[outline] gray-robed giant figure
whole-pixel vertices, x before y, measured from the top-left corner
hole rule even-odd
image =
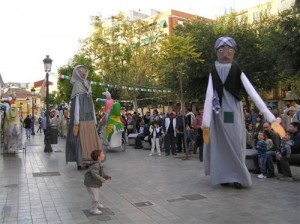
[[[267,121],[272,122],[276,122],[274,115],[268,109],[249,81],[245,74],[241,71],[239,67],[233,60],[236,49],[236,42],[231,37],[220,37],[215,44],[215,48],[218,60],[215,63],[209,76],[209,80],[205,99],[203,121],[202,125],[203,131],[203,138],[206,143],[204,146],[204,164],[205,174],[210,176],[212,185],[220,184],[226,186],[233,183],[233,187],[240,188],[243,186],[247,187],[252,185],[251,177],[245,164],[246,136],[246,132],[241,93],[243,86],[257,107],[263,114]],[[210,140],[206,137],[210,135]]]
[[[97,150],[102,148],[98,134],[96,128],[96,120],[92,95],[91,91],[91,87],[87,80],[88,72],[86,68],[82,65],[77,65],[73,70],[72,76],[70,81],[73,86],[71,97],[70,120],[68,132],[66,140],[66,162],[77,162],[77,168],[81,170],[84,160],[90,161],[91,159],[90,155],[93,150]]]

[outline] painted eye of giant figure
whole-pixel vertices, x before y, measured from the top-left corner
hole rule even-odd
[[[10,119],[14,119],[13,120],[18,117],[18,110],[15,104],[12,104],[10,108],[10,112],[9,110],[10,115]]]

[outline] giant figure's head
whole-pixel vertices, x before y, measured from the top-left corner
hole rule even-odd
[[[20,122],[20,119],[18,113],[18,109],[16,105],[14,104],[12,104],[9,109],[7,116],[7,118],[10,124],[11,123],[16,123]]]
[[[82,80],[86,80],[87,76],[88,76],[88,72],[87,68],[83,65],[77,65],[73,70],[72,76],[70,81],[71,81],[72,85],[75,81]]]
[[[83,65],[77,65],[73,70],[72,76],[71,77],[70,82],[73,86],[73,87],[71,95],[71,99],[73,99],[76,95],[80,94],[91,93],[92,92],[90,84],[86,79],[88,75],[88,71],[86,67]]]
[[[220,63],[224,64],[228,63],[232,63],[237,46],[237,45],[234,39],[230,37],[224,36],[226,37],[222,37],[218,38],[215,44],[215,50],[217,54],[217,58]]]
[[[105,95],[107,99],[111,99],[111,95],[109,91],[108,90],[107,88],[106,91],[101,94]]]

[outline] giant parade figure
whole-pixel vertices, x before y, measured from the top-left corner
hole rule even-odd
[[[107,145],[107,147],[112,148],[121,146],[122,142],[122,132],[124,131],[124,127],[122,121],[121,123],[120,115],[121,117],[120,110],[120,103],[113,100],[109,91],[106,89],[107,90],[102,94],[106,96],[105,100],[104,98],[98,98],[97,97],[96,102],[103,102],[105,103],[104,108],[104,114],[100,121],[101,129],[101,134],[103,137],[104,145]]]
[[[4,139],[5,151],[8,153],[15,153],[22,149],[22,136],[23,138],[22,131],[22,126],[20,120],[18,109],[16,105],[17,104],[11,104],[6,114],[6,116],[4,120]]]
[[[223,186],[227,186],[231,184],[236,188],[247,187],[251,186],[252,182],[251,177],[245,164],[246,132],[241,93],[242,88],[244,88],[253,101],[256,106],[263,114],[266,120],[272,123],[272,127],[279,135],[284,136],[284,131],[276,121],[275,117],[270,111],[240,68],[233,59],[237,48],[237,45],[234,39],[230,37],[220,37],[215,44],[215,51],[217,55],[217,61],[215,61],[210,74],[206,94],[202,127],[203,128],[204,150],[204,169],[206,175],[210,175],[212,185],[220,184]]]
[[[66,142],[66,162],[77,162],[77,169],[81,171],[84,161],[91,161],[91,152],[95,150],[102,149],[102,147],[98,133],[96,127],[97,122],[95,114],[91,88],[90,84],[86,79],[88,75],[88,71],[86,67],[82,65],[77,65],[73,70],[72,76],[70,81],[73,86],[71,97],[70,120],[68,132]]]
[[[111,95],[107,88],[106,91],[102,94],[106,96],[106,98],[98,98],[97,97],[96,102],[103,102],[105,103],[104,108],[104,114],[100,121],[100,122],[102,126],[106,126],[108,121],[108,117],[111,109],[114,103],[114,101],[111,97]]]

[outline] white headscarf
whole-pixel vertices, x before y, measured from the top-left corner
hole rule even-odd
[[[82,67],[86,68],[85,66],[81,65],[77,65],[73,70],[72,76],[70,80],[71,84],[73,84],[72,94],[71,95],[71,99],[73,99],[76,95],[88,93],[91,94],[91,87],[89,83],[86,79],[88,75],[88,70],[85,77],[83,79],[80,75],[78,71],[79,68]]]

